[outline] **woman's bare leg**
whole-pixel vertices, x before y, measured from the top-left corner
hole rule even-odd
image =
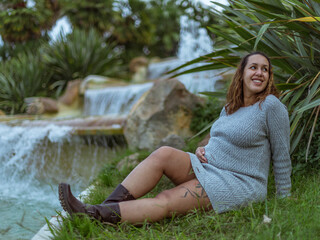
[[[185,214],[190,211],[196,209],[203,208],[206,210],[212,209],[209,198],[200,184],[198,180],[195,178],[187,182],[181,184],[171,189],[163,191],[154,198],[149,198],[130,201],[120,203],[121,222],[137,223],[141,223],[146,220],[150,222],[158,221],[164,218],[172,216],[174,214],[180,215]]]
[[[180,184],[195,178],[195,174],[191,172],[191,168],[192,169],[189,155],[187,153],[180,150],[169,147],[161,147],[155,151],[151,154],[144,160],[126,177],[122,183],[123,186],[136,198],[143,196],[147,193],[154,188],[164,174],[176,185]]]

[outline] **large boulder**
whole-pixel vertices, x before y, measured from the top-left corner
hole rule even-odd
[[[175,134],[171,134],[162,139],[160,143],[157,147],[158,148],[162,146],[170,146],[178,149],[182,149],[186,147],[186,144],[183,138]]]
[[[201,100],[199,97],[187,91],[184,85],[180,81],[173,79],[168,79],[164,80],[158,80],[150,90],[144,94],[134,106],[128,116],[124,129],[124,134],[130,149],[145,149],[152,150],[159,146],[162,140],[171,135],[177,135],[183,138],[191,137],[193,133],[192,133],[189,128],[192,116],[192,110]]]
[[[139,163],[139,152],[138,154],[137,152],[130,155],[119,161],[119,163],[117,165],[117,169],[121,171],[125,171],[125,169],[130,169],[130,170],[137,166]]]

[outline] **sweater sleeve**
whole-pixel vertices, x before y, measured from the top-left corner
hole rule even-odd
[[[291,168],[292,170],[290,155],[290,126],[288,114],[286,107],[276,98],[272,96],[272,98],[267,107],[266,116],[268,132],[271,150],[271,154],[273,162],[273,166],[277,195],[279,197],[283,197],[290,196],[291,186]]]

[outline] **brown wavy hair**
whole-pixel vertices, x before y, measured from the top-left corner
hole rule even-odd
[[[232,81],[229,87],[227,95],[227,103],[225,107],[227,114],[231,114],[235,112],[240,108],[244,106],[243,83],[243,76],[244,70],[247,64],[249,57],[255,55],[260,55],[264,57],[268,60],[269,66],[269,77],[267,85],[265,89],[260,93],[256,95],[255,103],[259,101],[262,103],[269,94],[276,95],[274,96],[279,97],[279,93],[275,86],[274,81],[272,67],[271,62],[268,56],[261,52],[254,52],[249,54],[242,58],[233,77]]]

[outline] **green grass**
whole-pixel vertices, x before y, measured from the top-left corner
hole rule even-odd
[[[70,218],[61,216],[62,220],[61,225],[57,228],[52,226],[51,230],[55,239],[149,239],[264,239],[320,239],[320,173],[311,171],[306,175],[297,175],[292,177],[293,188],[291,197],[284,199],[276,199],[274,193],[275,189],[272,175],[269,179],[268,196],[266,202],[255,203],[241,209],[218,215],[214,211],[206,212],[198,210],[183,216],[166,219],[156,223],[146,223],[141,226],[136,226],[124,223],[116,225],[102,224],[85,216]],[[132,167],[125,168],[121,171],[115,170],[116,163],[124,156],[132,152],[127,152],[115,159],[103,170],[95,182],[95,189],[85,201],[92,204],[101,203],[112,191],[115,186],[129,173]],[[163,177],[157,186],[147,197],[153,196],[162,190],[173,186],[167,178]],[[263,223],[263,215],[267,215],[271,219],[271,223]],[[140,161],[147,156],[148,152],[143,152],[139,154]]]

